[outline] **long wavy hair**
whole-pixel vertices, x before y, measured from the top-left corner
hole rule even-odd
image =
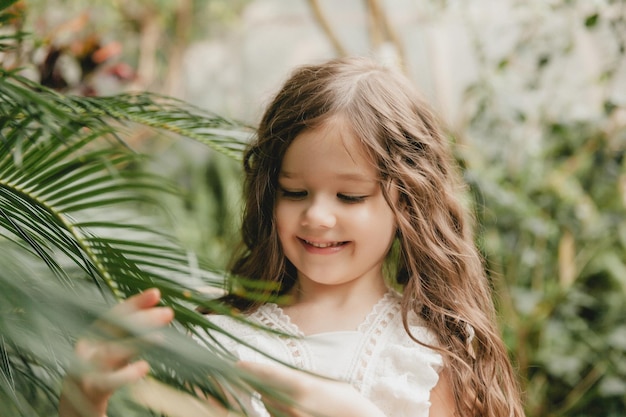
[[[416,312],[439,338],[439,345],[433,347],[442,353],[454,392],[457,416],[522,417],[523,413],[518,385],[508,356],[495,323],[495,315],[491,292],[480,255],[474,243],[472,220],[460,200],[463,190],[458,171],[439,121],[404,76],[367,58],[351,57],[298,68],[284,84],[264,113],[255,138],[244,155],[245,181],[245,204],[242,227],[243,243],[232,264],[231,274],[252,282],[271,283],[265,295],[248,298],[235,296],[241,291],[235,280],[228,303],[245,311],[252,311],[271,297],[288,293],[296,281],[296,269],[285,256],[279,241],[274,213],[278,179],[282,159],[293,140],[304,130],[318,127],[331,117],[339,115],[347,121],[378,168],[382,190],[397,219],[396,253],[392,279],[402,291],[402,306],[404,325],[408,332],[407,318],[410,311]],[[390,186],[397,189],[399,200],[390,201]]]

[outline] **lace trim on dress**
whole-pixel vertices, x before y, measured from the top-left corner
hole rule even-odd
[[[378,339],[387,327],[399,309],[399,304],[394,302],[398,297],[397,293],[390,290],[376,303],[356,330],[363,335],[365,342],[360,344],[359,352],[354,356],[353,363],[349,369],[353,369],[352,375],[348,376],[357,386],[361,386],[369,361],[373,355]],[[312,360],[311,355],[304,340],[304,334],[284,311],[281,307],[274,303],[268,303],[252,314],[261,324],[271,329],[279,331],[296,337],[279,336],[290,352],[294,361],[294,365],[303,369],[310,369]]]
[[[307,350],[301,339],[304,335],[291,320],[289,316],[277,305],[273,303],[267,303],[253,314],[261,324],[269,328],[287,334],[284,336],[278,336],[283,342],[289,351],[294,362],[293,365],[301,369],[311,369],[311,361],[310,354],[306,354]]]
[[[379,341],[385,342],[381,338],[392,322],[397,313],[400,311],[399,304],[393,302],[397,297],[396,293],[390,291],[376,304],[373,310],[369,313],[364,322],[360,325],[358,330],[364,334],[364,341],[361,345],[360,350],[355,356],[351,368],[353,370],[349,379],[356,388],[360,390],[365,381],[367,372],[371,363]]]
[[[384,294],[384,295],[373,307],[372,309],[365,318],[365,320],[358,326],[357,330],[362,333],[367,333],[369,329],[373,328],[377,323],[379,321],[379,317],[384,310],[387,309],[392,302],[397,296],[395,292],[389,291]]]
[[[266,303],[260,310],[259,319],[265,324],[274,329],[300,337],[304,337],[304,335],[296,325],[291,320],[290,316],[287,315],[281,307],[274,303]]]

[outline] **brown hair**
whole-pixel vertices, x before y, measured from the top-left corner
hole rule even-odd
[[[236,258],[231,269],[232,274],[251,281],[274,283],[274,288],[265,295],[241,303],[242,298],[232,297],[229,302],[248,312],[256,308],[271,296],[286,294],[297,280],[295,268],[284,255],[278,238],[274,215],[278,176],[282,159],[289,145],[303,130],[317,127],[330,117],[340,115],[348,122],[379,170],[382,189],[397,218],[398,230],[395,275],[392,279],[403,289],[402,305],[405,329],[409,312],[414,310],[439,338],[439,350],[444,356],[456,401],[456,411],[459,416],[518,417],[523,415],[518,385],[496,324],[490,289],[480,256],[473,241],[472,222],[459,200],[462,183],[440,124],[429,108],[417,95],[405,77],[366,58],[335,59],[320,65],[303,66],[295,71],[269,105],[258,127],[257,136],[244,154],[245,182],[245,204],[242,229],[243,249]],[[398,203],[389,200],[389,187],[396,187],[399,197]]]

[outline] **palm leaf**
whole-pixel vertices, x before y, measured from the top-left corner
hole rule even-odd
[[[233,368],[232,357],[217,343],[211,343],[213,332],[229,335],[196,313],[195,306],[208,307],[225,314],[233,313],[214,301],[214,296],[197,290],[198,284],[222,289],[224,272],[210,266],[183,248],[167,234],[158,231],[148,223],[127,220],[137,217],[136,204],[158,204],[155,196],[176,193],[176,189],[164,179],[140,169],[142,158],[127,147],[121,139],[129,122],[191,137],[233,157],[239,158],[249,132],[245,126],[201,111],[180,101],[145,93],[102,98],[67,97],[37,85],[11,72],[0,70],[0,239],[2,270],[0,277],[2,315],[0,321],[0,397],[4,407],[1,411],[16,415],[49,415],[59,390],[59,380],[71,364],[72,340],[111,303],[149,287],[158,287],[163,295],[163,302],[175,310],[177,324],[162,345],[145,347],[145,355],[153,359],[154,375],[177,390],[196,395],[191,386],[229,407],[227,398],[236,398],[235,393],[263,385]],[[204,347],[183,333],[208,334]],[[121,408],[114,402],[112,410]]]

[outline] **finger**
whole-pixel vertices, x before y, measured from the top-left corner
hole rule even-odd
[[[102,343],[93,353],[89,362],[96,365],[93,367],[103,370],[113,370],[121,368],[128,365],[136,356],[138,351],[133,344],[116,342],[114,343]]]
[[[153,307],[157,305],[161,298],[160,290],[157,288],[151,288],[140,293],[134,295],[128,298],[114,307],[111,311],[112,314],[116,315],[118,314],[123,316],[136,311]]]
[[[158,303],[160,299],[160,291],[154,287],[143,292],[134,295],[116,305],[107,312],[104,317],[93,323],[92,328],[106,335],[113,337],[123,337],[127,334],[122,327],[120,327],[118,322],[123,318],[128,316],[138,311],[155,307]]]
[[[107,316],[95,323],[95,329],[107,336],[117,338],[123,338],[131,334],[142,334],[167,325],[174,319],[174,311],[169,307],[150,307],[145,309],[135,310],[123,310],[111,311]]]
[[[154,331],[165,327],[171,323],[174,317],[174,311],[169,307],[154,307],[147,309],[138,311],[124,317],[116,323],[110,324],[117,327],[113,336],[120,338],[131,336],[141,339],[138,341],[149,342],[160,339],[158,335],[154,336]]]
[[[93,341],[82,339],[77,344],[75,350],[77,361],[72,368],[71,372],[74,376],[81,377],[84,375],[95,372],[115,370],[125,366],[136,356],[137,351],[132,344],[116,342]]]
[[[173,309],[169,307],[153,307],[148,309],[140,310],[126,316],[124,321],[128,323],[132,327],[149,330],[156,328],[162,327],[170,323],[174,317]]]
[[[147,375],[150,369],[149,365],[144,359],[130,364],[111,372],[96,372],[86,375],[82,379],[82,384],[84,392],[94,396],[103,396],[109,395],[120,387],[139,381]]]

